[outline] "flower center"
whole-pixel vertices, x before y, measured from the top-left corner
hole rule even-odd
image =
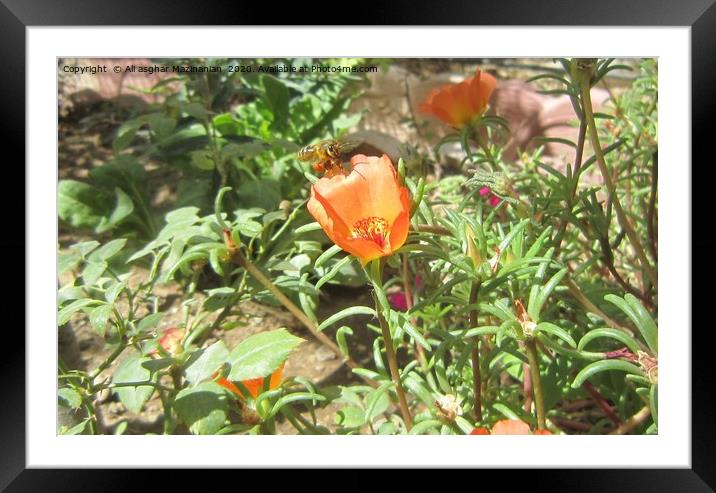
[[[373,217],[375,216],[361,219],[354,224],[352,233],[354,238],[360,238],[370,240],[376,243],[379,247],[383,248],[385,243],[386,235],[388,227],[386,220],[380,217]]]

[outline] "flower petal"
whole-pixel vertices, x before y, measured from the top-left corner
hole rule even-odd
[[[499,421],[492,427],[492,435],[527,435],[530,431],[529,425],[520,420],[506,420],[508,419]]]

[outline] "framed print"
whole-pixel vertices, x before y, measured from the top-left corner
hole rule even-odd
[[[530,469],[546,468],[556,490],[711,491],[716,480],[711,469],[713,426],[706,324],[692,323],[692,306],[707,306],[708,285],[691,289],[691,263],[709,280],[710,240],[691,241],[692,230],[708,231],[707,193],[691,189],[692,162],[703,162],[713,101],[716,9],[708,0],[661,11],[646,2],[573,8],[549,2],[524,6],[515,2],[487,10],[456,5],[407,11],[398,2],[381,10],[381,26],[357,12],[359,26],[282,26],[290,12],[271,12],[272,26],[246,26],[270,10],[254,5],[232,19],[179,4],[171,10],[125,4],[108,9],[77,2],[31,7],[6,0],[0,8],[7,80],[2,84],[7,149],[24,140],[26,308],[25,338],[8,331],[2,366],[5,386],[3,484],[11,491],[118,487],[123,468],[525,468],[510,481],[533,485]],[[22,242],[9,234],[6,256],[16,256]],[[5,211],[18,210],[12,198]]]

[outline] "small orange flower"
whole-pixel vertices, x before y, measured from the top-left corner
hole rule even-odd
[[[332,241],[346,251],[358,257],[363,265],[374,259],[389,255],[402,246],[406,240],[409,226],[410,199],[408,189],[399,183],[396,171],[389,157],[385,155],[379,158],[374,156],[354,155],[350,162],[352,171],[348,174],[339,173],[334,176],[321,178],[311,187],[311,197],[307,206],[309,211]]]
[[[478,69],[475,75],[457,84],[451,84],[439,87],[430,92],[423,103],[418,107],[421,112],[432,114],[447,124],[458,128],[463,126],[475,118],[482,115],[486,108],[492,93],[496,85],[496,80],[492,75],[482,72]]]
[[[509,420],[505,419],[497,422],[493,427],[491,433],[484,427],[472,429],[471,435],[526,435],[530,434],[530,430],[529,425],[519,420]],[[552,433],[544,429],[538,429],[533,432],[534,435],[551,435]]]
[[[241,381],[241,383],[249,392],[254,399],[257,398],[264,385],[264,377],[260,377]],[[269,389],[271,390],[279,386],[282,380],[285,363],[270,375]],[[222,377],[215,381],[221,386],[233,392],[242,397],[245,397],[239,388],[234,383],[223,377]],[[217,371],[214,376],[218,375]]]
[[[158,340],[159,345],[171,356],[176,356],[181,352],[182,348],[181,343],[185,334],[185,330],[177,327],[170,327],[163,330],[161,336]],[[148,354],[155,359],[160,357],[159,351],[155,349]]]

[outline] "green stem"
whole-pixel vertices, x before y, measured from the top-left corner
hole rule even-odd
[[[586,123],[583,119],[580,123],[577,145],[573,170],[572,175],[572,182],[567,202],[567,206],[566,210],[570,212],[572,211],[574,199],[579,185],[579,175],[580,173],[586,134]],[[560,251],[563,238],[568,224],[568,221],[565,216],[561,221],[555,239],[555,256],[558,256]]]
[[[405,394],[400,377],[398,369],[397,359],[389,328],[383,315],[383,310],[382,305],[386,304],[380,302],[378,298],[386,298],[382,290],[382,281],[383,259],[373,260],[371,278],[374,288],[373,297],[385,347],[392,380],[395,386],[399,401],[400,410],[408,432],[413,428],[413,422]]]
[[[613,204],[619,224],[626,233],[630,241],[646,275],[653,285],[657,286],[657,277],[645,254],[644,250],[635,231],[622,207],[614,186],[610,173],[605,161],[598,134],[592,108],[589,77],[580,77],[580,85],[583,110],[588,127],[590,141],[597,158],[597,163],[599,167],[609,194],[609,197]]]
[[[471,351],[471,356],[473,371],[474,410],[475,422],[482,422],[481,374],[479,348],[479,337],[475,336]],[[471,289],[469,300],[469,304],[476,307],[479,293],[481,282],[478,280],[473,282]],[[478,319],[478,314],[477,307],[469,312],[469,326],[471,329],[477,327]]]
[[[534,339],[530,339],[525,342],[525,346],[529,364],[536,410],[538,426],[538,429],[545,429],[546,425],[543,393],[541,376],[539,369],[539,364],[537,352],[536,343]]]
[[[235,246],[231,237],[231,233],[228,229],[224,231],[225,243],[233,260],[242,267],[265,288],[293,315],[307,328],[316,339],[329,349],[352,370],[360,367],[352,358],[343,354],[339,347],[329,338],[319,330],[316,324],[307,317],[303,311],[299,308],[286,296],[280,290],[266,275],[244,256],[240,249]],[[378,386],[375,382],[369,379],[361,377],[370,385],[374,387]]]

